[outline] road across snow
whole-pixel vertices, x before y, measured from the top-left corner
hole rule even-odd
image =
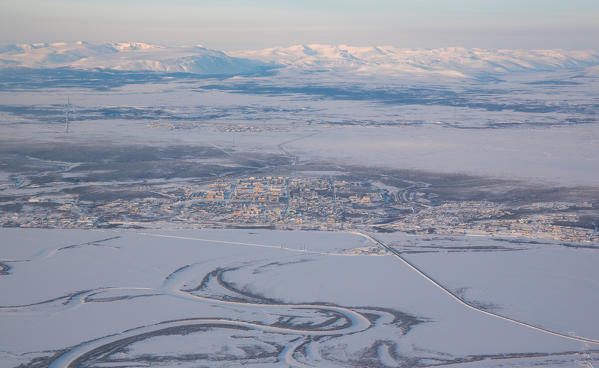
[[[484,314],[499,319],[551,335],[567,339],[586,343],[599,345],[599,340],[578,336],[564,334],[546,329],[524,322],[520,321],[495,313],[479,308],[467,302],[436,280],[431,277],[424,271],[409,261],[401,255],[401,253],[369,234],[361,232],[353,232],[369,239],[373,242],[381,246],[385,249],[390,252],[401,261],[424,278],[462,305],[470,309]]]

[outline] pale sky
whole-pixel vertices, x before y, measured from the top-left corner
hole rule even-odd
[[[0,0],[0,44],[86,40],[90,42],[119,41],[133,41],[172,45],[202,44],[210,48],[228,50],[251,49],[312,43],[357,45],[390,45],[398,47],[427,48],[454,46],[489,48],[540,48],[599,49],[599,0],[369,0],[365,1],[345,0],[216,0],[210,1],[192,0]]]

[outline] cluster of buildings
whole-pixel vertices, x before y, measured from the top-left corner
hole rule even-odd
[[[251,132],[249,133],[266,132],[276,132],[289,131],[289,127],[284,125],[267,125],[261,124],[257,125],[243,124],[236,124],[224,125],[220,124],[216,126],[218,130],[222,132],[233,133],[244,133]]]
[[[566,210],[573,207],[580,208],[580,204],[570,203],[559,203],[553,202],[549,208],[545,203],[529,205],[524,207],[508,208],[491,202],[481,201],[464,201],[462,202],[447,202],[437,206],[426,207],[414,213],[406,214],[400,221],[384,225],[388,231],[399,231],[422,234],[455,235],[491,236],[504,237],[520,237],[540,239],[549,239],[572,243],[599,243],[599,234],[596,228],[587,228],[564,225],[577,223],[579,214],[574,212],[552,211],[546,211],[552,209]],[[522,210],[531,214],[517,214]]]
[[[592,210],[592,204],[556,202],[531,204],[519,207],[512,207],[488,201],[445,201],[432,205],[426,194],[416,189],[396,189],[356,178],[341,180],[332,176],[263,176],[221,180],[205,185],[196,184],[132,187],[144,196],[106,201],[79,201],[74,194],[55,198],[33,196],[16,211],[0,213],[0,226],[78,228],[101,227],[148,227],[174,224],[179,227],[270,227],[300,229],[336,230],[363,228],[379,231],[399,231],[422,234],[461,235],[483,235],[490,236],[543,238],[575,243],[599,243],[599,235],[596,229],[570,225],[577,223],[577,217],[581,210]]]
[[[346,214],[352,214],[355,219],[368,214],[362,207],[354,211],[353,206],[372,206],[377,202],[383,200],[383,195],[377,190],[370,190],[361,187],[361,183],[342,181],[336,181],[331,178],[266,176],[267,177],[247,177],[228,182],[221,182],[210,184],[207,190],[199,191],[193,198],[193,203],[188,203],[188,208],[199,205],[210,210],[205,213],[207,222],[216,220],[229,223],[251,225],[299,225],[303,228],[332,230],[330,229],[340,229],[348,225]]]

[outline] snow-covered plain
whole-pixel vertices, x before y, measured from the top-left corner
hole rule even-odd
[[[123,87],[109,92],[92,90],[54,89],[31,92],[0,91],[0,97],[7,111],[1,115],[2,135],[23,142],[61,142],[84,143],[90,140],[143,145],[198,144],[215,144],[223,148],[239,152],[254,151],[280,153],[279,144],[298,138],[285,146],[303,161],[317,160],[403,169],[419,169],[431,171],[454,172],[573,185],[593,185],[599,181],[599,130],[593,116],[583,113],[492,111],[463,107],[388,104],[375,101],[334,100],[296,93],[282,95],[243,93],[197,89],[187,84],[171,82],[159,85]],[[595,98],[591,90],[560,90],[570,105]],[[64,103],[68,94],[74,107],[68,137],[64,131]],[[226,127],[251,126],[260,128],[252,132],[223,131]],[[573,116],[590,120],[585,123],[567,122]]]
[[[7,367],[38,361],[53,368],[85,364],[118,366],[148,364],[155,366],[310,366],[327,367],[426,366],[440,364],[472,366],[541,365],[566,366],[598,359],[596,346],[545,334],[464,308],[391,255],[353,255],[351,249],[374,245],[359,234],[249,230],[116,231],[1,229],[2,244],[1,262],[11,268],[0,279],[1,309],[0,362]],[[516,298],[503,292],[513,280],[479,273],[477,281],[469,277],[470,265],[445,275],[444,269],[421,258],[413,258],[440,279],[453,285],[458,280],[461,286],[477,288],[491,280],[497,288],[487,290],[483,299],[510,306],[508,312],[535,308],[534,298]],[[588,327],[572,316],[593,300],[573,298],[566,303],[547,303],[542,314],[518,316],[560,332],[588,333],[587,338],[597,338],[595,315],[585,312]],[[597,254],[565,248],[562,255],[572,260],[552,280],[566,273],[581,280],[596,280],[595,269],[573,265]],[[598,294],[596,281],[574,284],[552,283],[553,295]],[[459,253],[450,259],[453,264],[471,265],[471,257],[486,263],[487,253]],[[539,247],[531,251],[515,251],[523,262],[533,264],[546,250]],[[532,271],[518,274],[523,284],[542,283],[548,275]],[[546,297],[547,293],[533,288],[528,292]],[[560,323],[551,321],[559,313]],[[475,239],[468,246],[480,244]]]
[[[515,178],[569,185],[593,185],[599,180],[597,103],[599,83],[596,73],[599,55],[596,51],[546,50],[542,51],[465,49],[411,50],[388,47],[363,47],[311,45],[225,53],[197,46],[169,47],[135,43],[89,44],[83,42],[5,46],[0,52],[4,67],[0,67],[0,120],[2,135],[29,142],[64,140],[64,105],[69,95],[72,109],[69,141],[83,141],[92,138],[109,141],[160,144],[209,142],[229,150],[280,153],[279,144],[290,141],[286,149],[303,160],[341,161],[348,163]],[[254,128],[252,132],[235,130],[240,126]]]

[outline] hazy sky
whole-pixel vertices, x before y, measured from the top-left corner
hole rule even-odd
[[[599,0],[301,0],[290,1],[282,0],[162,0],[0,0],[0,43],[40,42],[85,40],[92,42],[115,41],[137,41],[169,45],[201,43],[210,48],[229,50],[311,43],[362,45],[391,45],[401,47],[430,48],[448,46],[457,46],[491,48],[588,48],[599,49]]]

